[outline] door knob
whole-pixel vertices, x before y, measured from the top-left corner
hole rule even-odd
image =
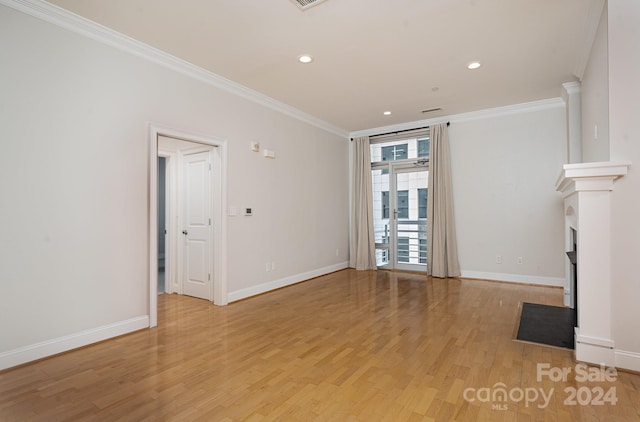
[[[184,235],[188,235],[188,231],[187,230],[183,230],[182,232]]]

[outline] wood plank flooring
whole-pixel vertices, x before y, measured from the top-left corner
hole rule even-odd
[[[220,308],[198,299],[174,295],[159,296],[159,326],[0,373],[0,421],[275,421],[453,421],[545,421],[640,421],[640,375],[618,372],[615,382],[577,382],[573,369],[566,381],[537,380],[537,363],[545,363],[554,368],[576,368],[571,351],[513,341],[521,301],[562,305],[562,291],[558,289],[459,279],[440,280],[412,274],[345,270]],[[618,403],[599,405],[567,405],[565,388],[581,389],[583,403],[597,388],[614,389]],[[543,398],[527,403],[518,394],[542,389],[551,397],[545,408]],[[502,386],[509,395],[504,402],[495,393]]]

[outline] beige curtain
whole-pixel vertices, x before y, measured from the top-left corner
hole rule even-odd
[[[460,276],[454,220],[450,163],[450,155],[447,123],[430,126],[430,155],[427,208],[427,273],[435,277],[443,278]]]
[[[373,198],[369,136],[353,139],[353,174],[351,227],[350,234],[350,266],[358,270],[376,270],[375,244],[373,228]]]

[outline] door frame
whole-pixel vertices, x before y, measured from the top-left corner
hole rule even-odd
[[[395,215],[398,207],[397,200],[397,178],[398,174],[419,171],[429,171],[429,162],[423,163],[416,162],[416,159],[406,159],[408,160],[388,161],[381,163],[372,164],[372,170],[388,168],[389,182],[389,242],[385,248],[377,247],[377,249],[386,249],[388,252],[389,261],[387,265],[376,267],[380,269],[395,270],[418,272],[426,272],[426,267],[423,269],[415,264],[411,264],[399,263],[397,255],[398,251],[398,242],[397,219]]]
[[[214,147],[212,153],[212,226],[213,234],[212,238],[213,254],[213,304],[222,306],[228,304],[227,216],[225,211],[227,207],[227,181],[228,149],[227,140],[177,129],[154,123],[149,123],[148,137],[149,147],[148,174],[148,200],[149,242],[148,246],[149,266],[148,278],[149,282],[149,317],[150,327],[157,327],[157,316],[158,232],[157,219],[158,207],[157,203],[158,175],[157,163],[158,153],[158,136],[164,136]]]
[[[174,293],[175,275],[175,270],[177,263],[175,257],[175,253],[177,250],[177,241],[175,233],[175,225],[174,217],[176,214],[176,200],[177,190],[175,185],[176,181],[176,162],[177,154],[170,151],[158,150],[157,156],[165,158],[166,167],[165,168],[165,229],[167,233],[165,236],[165,293],[168,294]]]

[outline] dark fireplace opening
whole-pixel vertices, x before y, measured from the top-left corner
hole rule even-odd
[[[565,253],[570,261],[570,278],[571,300],[570,307],[530,303],[523,302],[516,339],[524,341],[550,345],[564,348],[575,349],[575,329],[577,325],[577,233],[576,229],[571,229],[571,250]]]
[[[577,279],[578,276],[577,271],[577,231],[573,228],[571,228],[570,231],[572,249],[566,252],[566,254],[571,263],[570,268],[570,277],[571,299],[571,306],[577,314],[578,305],[577,296],[577,288],[578,290]]]

